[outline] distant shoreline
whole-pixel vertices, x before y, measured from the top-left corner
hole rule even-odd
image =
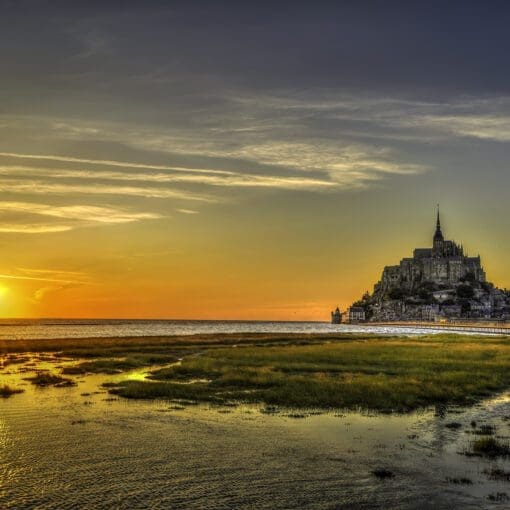
[[[479,322],[440,323],[432,322],[406,321],[398,321],[396,322],[373,322],[361,323],[358,325],[364,325],[368,327],[395,327],[400,328],[411,327],[419,329],[442,329],[446,331],[489,332],[501,332],[506,335],[510,330],[510,323],[502,323],[494,321],[489,321],[485,323]]]

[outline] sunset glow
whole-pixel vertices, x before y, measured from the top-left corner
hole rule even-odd
[[[87,10],[36,8],[30,20],[13,4],[1,23],[5,43],[0,51],[4,63],[0,117],[0,280],[12,288],[5,311],[15,317],[111,317],[326,320],[333,306],[344,308],[372,286],[384,265],[396,262],[416,246],[428,245],[436,202],[442,203],[446,230],[457,234],[467,250],[479,248],[491,281],[502,287],[510,286],[507,264],[509,217],[506,211],[510,133],[510,98],[498,58],[477,60],[469,19],[457,42],[470,57],[456,63],[456,77],[443,74],[440,60],[427,59],[428,44],[416,43],[416,58],[409,57],[406,39],[410,25],[418,35],[423,28],[405,9],[377,8],[346,14],[326,6],[316,9],[302,5],[286,15],[261,6],[254,17],[242,8],[220,9],[221,16],[192,6],[176,11],[157,2],[152,5],[132,4],[122,14],[122,30],[116,21],[117,7],[104,6]],[[332,19],[316,38],[313,20]],[[376,54],[365,49],[379,40],[388,41]],[[456,52],[438,39],[443,52]]]

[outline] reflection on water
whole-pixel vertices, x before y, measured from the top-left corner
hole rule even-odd
[[[343,324],[339,325],[317,322],[276,322],[254,321],[191,321],[179,320],[175,321],[167,320],[113,320],[91,319],[86,320],[56,319],[0,319],[0,339],[33,339],[44,338],[55,339],[130,336],[151,336],[235,333],[360,333],[403,335],[444,333],[446,329],[434,328],[421,329],[413,327],[369,326]],[[450,330],[469,334],[474,332],[452,327]],[[483,334],[475,329],[474,333]]]
[[[34,368],[29,362],[9,365],[0,372],[0,382],[24,388],[25,392],[0,401],[0,508],[198,508],[441,508],[505,508],[507,503],[491,503],[487,495],[510,491],[510,482],[490,480],[484,470],[495,465],[509,471],[510,462],[501,460],[493,462],[461,454],[473,439],[471,422],[494,424],[500,437],[509,434],[510,402],[506,394],[468,409],[430,410],[401,416],[335,412],[305,416],[290,412],[262,413],[256,406],[224,407],[190,406],[183,408],[167,402],[146,402],[112,399],[101,387],[102,382],[125,377],[144,378],[146,371],[139,371],[116,376],[94,375],[76,377],[77,386],[69,388],[37,388],[22,379],[35,368],[52,368],[72,362],[43,355]],[[371,472],[379,468],[390,469],[395,477],[380,481]],[[445,427],[450,422],[460,422],[460,430]],[[466,485],[451,482],[463,478],[473,483]]]

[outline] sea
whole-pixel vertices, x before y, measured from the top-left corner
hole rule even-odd
[[[447,331],[479,334],[484,332],[488,334],[500,333],[502,331],[473,329],[456,327],[449,327],[381,326],[346,324],[332,324],[325,322],[246,321],[174,320],[80,319],[0,319],[0,340],[60,339],[143,336],[189,335],[202,334],[254,333],[302,333],[306,334],[351,333],[362,333],[400,335],[407,336],[428,333],[443,333]]]

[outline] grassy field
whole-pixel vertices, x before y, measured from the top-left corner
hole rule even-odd
[[[327,341],[339,341],[365,337],[359,334],[333,334],[329,335],[299,334],[238,333],[240,334],[211,334],[176,336],[148,336],[58,339],[4,340],[0,340],[0,355],[4,355],[5,359],[17,359],[10,354],[28,353],[57,352],[63,356],[82,358],[93,358],[129,355],[170,354],[176,353],[184,354],[204,349],[211,349],[239,345],[276,345],[299,344],[315,344]]]
[[[433,404],[468,403],[510,386],[510,339],[504,338],[443,335],[414,338],[383,338],[334,340],[313,345],[243,346],[207,350],[199,355],[185,358],[181,364],[152,372],[152,381],[128,381],[110,391],[129,398],[155,398],[188,399],[221,403],[230,401],[261,402],[271,405],[298,407],[368,409],[384,411],[406,411]]]
[[[369,409],[383,411],[406,411],[433,404],[467,403],[510,387],[510,337],[466,336],[447,334],[407,338],[345,334],[321,335],[238,334],[233,335],[202,335],[183,337],[143,337],[66,340],[0,341],[0,351],[6,364],[16,362],[15,357],[27,352],[48,352],[77,359],[76,365],[64,369],[66,375],[100,372],[114,373],[157,364],[168,364],[182,358],[182,363],[154,370],[149,381],[126,381],[108,390],[126,398],[160,398],[223,403],[242,402],[256,402],[287,407]]]

